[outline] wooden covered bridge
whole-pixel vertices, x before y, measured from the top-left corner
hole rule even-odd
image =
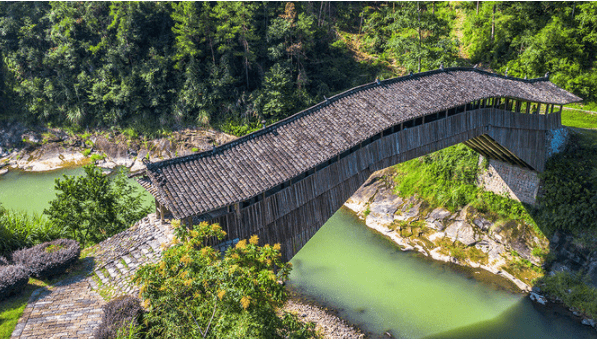
[[[281,243],[284,257],[289,260],[370,176],[375,171],[463,142],[484,156],[542,172],[545,164],[548,131],[561,127],[561,111],[564,104],[581,101],[579,97],[557,87],[546,78],[527,80],[502,76],[472,68],[447,68],[367,84],[347,91],[265,128],[206,152],[148,164],[140,183],[156,197],[156,212],[162,217],[169,215],[189,223],[204,221],[219,223],[231,239],[243,239],[257,233],[261,243]]]

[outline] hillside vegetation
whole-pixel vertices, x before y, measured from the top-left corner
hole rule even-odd
[[[450,66],[470,66],[479,63],[485,68],[515,76],[539,77],[549,72],[554,83],[592,102],[596,100],[597,4],[590,2],[397,2],[196,2],[170,3],[148,2],[1,2],[0,10],[0,120],[15,118],[37,124],[49,124],[77,129],[99,127],[131,127],[142,132],[166,126],[209,125],[237,135],[245,134],[260,126],[263,119],[270,123],[292,114],[343,90],[380,78]]]

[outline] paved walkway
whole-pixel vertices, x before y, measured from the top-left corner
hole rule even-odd
[[[33,292],[23,313],[10,339],[28,339],[32,338],[47,339],[82,338],[93,338],[93,332],[101,323],[102,309],[106,298],[110,299],[120,295],[130,294],[137,295],[138,289],[130,280],[139,267],[147,263],[158,261],[161,256],[162,244],[170,243],[172,236],[170,225],[159,221],[154,214],[150,214],[129,229],[112,237],[93,247],[91,252],[85,260],[89,263],[88,274],[69,278],[47,288],[41,288]]]

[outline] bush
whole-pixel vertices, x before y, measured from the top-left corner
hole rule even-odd
[[[0,266],[0,301],[14,294],[17,294],[21,292],[27,284],[29,279],[29,271],[25,266],[21,265],[7,265],[3,266]]]
[[[152,208],[143,206],[142,195],[127,180],[126,176],[122,170],[113,178],[103,175],[101,169],[93,165],[88,165],[83,167],[85,171],[85,176],[65,176],[61,179],[55,179],[55,188],[58,192],[55,199],[50,202],[50,207],[44,210],[44,214],[48,215],[51,223],[57,228],[62,230],[69,238],[77,240],[84,246],[97,243],[126,229],[149,213]]]
[[[77,241],[69,239],[58,239],[53,241],[40,244],[28,249],[19,250],[12,254],[12,259],[15,264],[24,265],[30,271],[31,275],[40,278],[45,277],[49,277],[63,273],[69,267],[77,260],[80,254],[80,247]]]
[[[143,321],[148,325],[147,338],[199,338],[203,339],[232,338],[315,338],[312,326],[294,322],[290,327],[291,314],[281,319],[279,309],[287,299],[287,292],[282,282],[286,281],[291,270],[291,265],[282,261],[280,252],[281,244],[258,246],[259,239],[256,235],[239,241],[234,248],[229,248],[222,257],[220,250],[205,245],[208,239],[224,239],[226,233],[217,224],[209,225],[204,222],[190,229],[173,220],[176,239],[174,245],[164,252],[159,263],[142,266],[136,273],[136,280],[140,285],[140,296],[149,311]]]
[[[9,264],[8,260],[4,257],[0,256],[0,266],[5,266],[9,265]]]
[[[142,314],[142,309],[139,299],[131,296],[124,296],[113,300],[103,306],[103,310],[104,312],[101,323],[94,333],[94,337],[98,339],[110,339],[115,338],[119,334],[124,337],[128,337],[128,333],[121,333],[124,332],[128,332],[128,330],[137,326],[139,318]]]

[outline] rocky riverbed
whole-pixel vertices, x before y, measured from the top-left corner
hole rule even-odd
[[[161,137],[152,139],[137,135],[132,132],[127,135],[115,130],[111,130],[89,133],[67,133],[59,129],[40,127],[27,127],[18,122],[6,123],[0,123],[0,175],[11,169],[17,169],[37,172],[55,170],[60,168],[80,166],[89,163],[94,162],[100,167],[110,170],[118,166],[124,166],[135,172],[145,168],[143,161],[148,160],[154,162],[174,157],[187,155],[212,149],[212,147],[234,140],[236,137],[210,129],[188,128],[174,131]]]
[[[536,254],[547,248],[548,244],[547,240],[537,235],[530,226],[519,222],[496,223],[493,217],[480,212],[469,206],[453,212],[441,207],[433,208],[426,202],[415,197],[404,199],[393,194],[390,169],[374,174],[345,204],[364,220],[367,226],[376,230],[393,240],[404,250],[413,250],[437,260],[483,269],[506,278],[513,282],[521,291],[531,291],[531,281],[535,276],[533,268],[542,266],[543,259]]]
[[[316,329],[325,339],[359,339],[367,337],[358,327],[351,325],[339,317],[337,311],[320,305],[314,301],[306,298],[292,290],[289,290],[290,297],[284,307],[284,310],[298,315],[303,322],[312,322],[316,324]]]
[[[436,260],[482,269],[510,280],[523,292],[528,292],[530,299],[542,305],[552,302],[561,303],[559,299],[543,295],[541,290],[533,285],[533,280],[541,276],[542,270],[550,274],[560,271],[577,272],[587,272],[593,286],[597,286],[597,258],[592,257],[594,245],[590,247],[575,237],[557,232],[550,240],[539,234],[529,225],[518,221],[503,221],[492,215],[480,212],[469,205],[453,212],[441,207],[432,207],[425,201],[416,197],[402,198],[393,193],[393,174],[391,168],[374,173],[345,204],[365,221],[366,225],[394,241],[403,251],[417,251]],[[583,324],[597,328],[596,322],[572,308],[568,310]],[[554,257],[548,265],[544,264],[546,253]]]

